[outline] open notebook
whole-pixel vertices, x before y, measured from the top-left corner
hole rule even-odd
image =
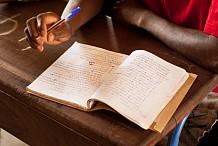
[[[168,62],[144,50],[138,50],[134,51],[129,55],[118,53],[93,46],[87,45],[76,42],[34,81],[26,88],[28,92],[59,103],[86,111],[90,111],[100,109],[112,109],[136,124],[145,129],[150,129],[161,132],[174,113],[196,78],[196,75],[188,73],[183,69]]]

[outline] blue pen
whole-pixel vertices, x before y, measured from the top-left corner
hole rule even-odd
[[[58,27],[63,23],[69,20],[70,19],[80,11],[80,7],[78,7],[76,8],[69,13],[71,14],[68,14],[66,18],[60,20],[53,24],[52,26],[48,28],[47,33],[51,32],[53,30]],[[24,49],[21,50],[24,51],[30,49],[31,47],[30,46]],[[20,42],[26,39],[26,37],[23,38],[17,41],[19,41]],[[37,36],[36,40],[38,38]]]
[[[69,15],[65,18],[58,21],[50,27],[48,28],[47,33],[48,33],[59,26],[64,22],[68,21],[70,19],[80,11],[80,7],[78,7],[76,8],[69,13],[71,14],[67,14]]]

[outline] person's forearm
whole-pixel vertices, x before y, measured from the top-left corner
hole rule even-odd
[[[68,22],[70,25],[72,30],[72,34],[80,27],[92,18],[98,14],[101,10],[103,6],[104,2],[104,0],[70,0],[64,10],[61,17],[63,18],[67,16],[74,8],[79,7],[81,8],[80,12],[76,15]]]
[[[142,28],[144,29],[152,34],[171,48],[176,51],[180,53],[198,64],[204,67],[213,71],[218,72],[218,38],[208,35],[201,31],[196,30],[182,27],[176,25],[156,15],[152,12],[148,10],[143,10],[145,11],[141,13],[145,16],[142,16],[140,21],[137,25]]]

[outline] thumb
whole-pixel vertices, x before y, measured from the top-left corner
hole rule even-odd
[[[68,40],[71,36],[71,30],[69,24],[65,23],[61,25],[57,28],[51,31],[48,35],[48,42],[56,42],[56,41],[58,42],[62,42]]]

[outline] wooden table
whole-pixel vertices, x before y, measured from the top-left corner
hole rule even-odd
[[[125,27],[119,24],[114,20],[107,16],[99,15],[80,29],[73,38],[67,42],[57,46],[46,46],[45,52],[39,53],[31,49],[23,52],[20,50],[28,45],[26,42],[19,43],[18,40],[24,36],[23,31],[27,19],[41,12],[48,11],[56,11],[59,15],[67,2],[55,0],[43,0],[38,2],[7,4],[0,4],[0,98],[0,127],[4,129],[23,141],[32,146],[65,146],[86,145],[90,146],[95,145],[124,145],[129,146],[144,145],[155,145],[175,127],[206,95],[218,82],[218,76],[185,59],[184,57],[174,52],[154,38],[145,32],[140,30]],[[161,57],[166,60],[184,68],[189,72],[198,73],[198,78],[172,118],[165,128],[162,133],[157,133],[150,130],[144,130],[117,114],[105,111],[99,111],[87,113],[31,95],[27,94],[25,88],[28,85],[44,71],[49,66],[68,48],[73,44],[75,40],[85,43],[120,52],[128,54],[137,49],[145,49]]]

